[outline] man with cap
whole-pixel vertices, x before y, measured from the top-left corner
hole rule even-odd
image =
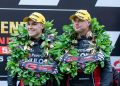
[[[98,54],[94,53],[95,57],[101,56],[99,57],[105,62],[105,66],[102,68],[99,66],[97,66],[95,70],[93,70],[95,71],[89,74],[87,74],[84,72],[83,71],[85,67],[85,65],[84,66],[82,65],[83,63],[81,64],[79,64],[79,62],[83,62],[85,61],[78,61],[79,67],[80,65],[80,69],[78,69],[78,75],[73,78],[68,75],[68,78],[65,80],[66,82],[64,86],[112,86],[112,67],[110,63],[110,58],[109,60],[105,60],[104,57],[103,53],[101,52],[96,53]],[[78,49],[79,57],[85,58],[83,57],[90,57],[92,55],[91,52],[92,50],[89,51],[90,48],[88,48],[92,45],[96,45],[95,38],[95,37],[92,31],[91,26],[91,17],[87,10],[78,10],[76,13],[71,16],[70,15],[70,20],[71,20],[73,24],[73,28],[76,34],[76,38],[75,39],[77,40],[77,44],[75,45],[76,46],[74,47]],[[97,49],[96,47],[93,48]],[[97,60],[98,61],[93,61],[95,62],[99,61]],[[86,64],[85,62],[84,65],[85,64]]]
[[[44,30],[44,25],[46,21],[44,16],[40,13],[35,12],[33,13],[28,17],[26,17],[22,20],[25,22],[27,22],[27,28],[29,36],[33,38],[38,39],[42,34],[43,28]]]
[[[31,42],[28,47],[30,48],[28,52],[29,52],[28,59],[27,61],[22,62],[22,59],[21,62],[19,65],[23,67],[33,70],[34,70],[35,73],[34,67],[33,67],[34,66],[37,65],[38,63],[38,67],[41,63],[42,65],[46,60],[47,62],[46,58],[47,60],[46,54],[44,54],[45,50],[44,52],[43,48],[41,48],[41,45],[43,42],[44,41],[41,37],[44,32],[44,26],[46,22],[46,20],[44,16],[40,13],[36,12],[33,12],[33,13],[29,15],[30,16],[24,18],[23,21],[28,23],[26,25],[27,28],[28,36],[29,37],[25,39],[27,40],[29,38]],[[16,85],[17,79],[17,73],[15,77],[13,77],[9,75],[8,76],[8,86],[18,86]],[[41,84],[38,86],[50,86],[52,85],[48,82],[42,85]],[[26,65],[28,63],[30,62],[30,64],[33,63],[33,65],[33,66],[31,64],[31,67],[29,68],[28,68],[29,66],[23,66]],[[19,85],[22,86],[27,86],[22,84],[24,84],[22,80],[21,80]],[[17,46],[21,49],[23,47],[26,51],[25,46]],[[37,69],[36,72],[37,70],[37,72],[41,70]],[[38,77],[40,76],[39,74]],[[35,84],[34,86],[36,86]]]

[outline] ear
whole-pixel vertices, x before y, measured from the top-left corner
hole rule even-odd
[[[44,29],[44,24],[41,24],[42,29]]]
[[[88,26],[90,26],[90,22],[87,21]]]
[[[42,29],[42,33],[44,33],[44,25],[43,24],[41,25]]]
[[[90,24],[92,23],[88,22],[89,26],[90,26]]]

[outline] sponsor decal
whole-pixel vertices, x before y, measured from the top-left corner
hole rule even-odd
[[[39,73],[40,72],[47,72],[53,74],[59,73],[58,72],[56,67],[58,66],[54,64],[48,65],[50,64],[42,64],[42,65],[38,63],[34,62],[20,62],[20,66],[26,69],[28,69],[35,72]]]

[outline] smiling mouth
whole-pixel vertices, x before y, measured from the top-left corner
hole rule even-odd
[[[29,32],[33,32],[31,29]]]
[[[82,28],[80,27],[76,27],[77,30]]]
[[[34,30],[29,30],[28,33],[32,34],[33,32],[34,34]]]
[[[78,29],[80,28],[75,28]]]
[[[34,30],[29,30],[29,32],[32,32],[36,30]]]

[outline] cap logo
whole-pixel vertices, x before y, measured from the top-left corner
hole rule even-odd
[[[83,13],[84,12],[78,12],[84,15],[87,15]]]
[[[39,18],[40,17],[34,14],[31,15],[35,16]]]
[[[32,19],[32,20],[37,21],[37,19],[33,18]]]

